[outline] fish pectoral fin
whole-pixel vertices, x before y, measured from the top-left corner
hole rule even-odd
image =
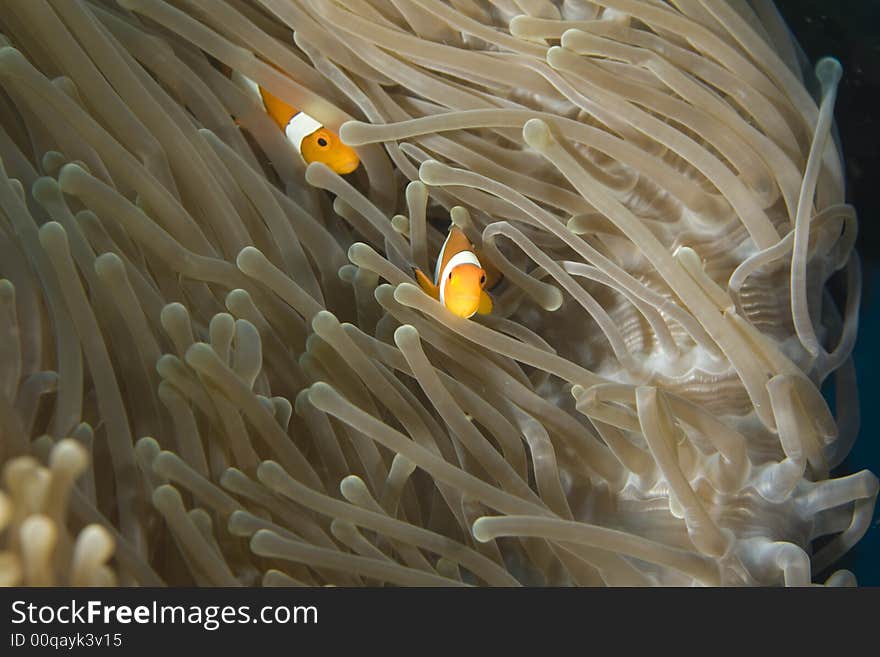
[[[482,290],[480,297],[480,301],[477,309],[477,313],[483,315],[490,314],[493,309],[493,303],[491,298],[485,290]]]
[[[439,300],[439,290],[427,276],[417,267],[412,267],[412,269],[418,284],[423,290],[427,294],[436,300]]]

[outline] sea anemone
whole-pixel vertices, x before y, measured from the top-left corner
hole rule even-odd
[[[860,296],[855,212],[845,201],[840,151],[831,131],[840,64],[825,58],[815,66],[816,98],[798,48],[768,2],[585,0],[6,0],[0,20],[0,395],[0,581],[5,584],[242,585],[762,585],[855,584],[853,574],[832,567],[867,531],[879,488],[870,471],[830,478],[856,440],[858,415],[852,358]],[[504,274],[490,315],[459,319],[414,284],[412,266],[429,271],[451,222]],[[356,149],[362,166],[344,178],[319,162],[306,165],[260,105],[230,78],[232,70],[316,119]]]

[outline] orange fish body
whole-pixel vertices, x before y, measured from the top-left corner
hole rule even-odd
[[[477,313],[486,315],[492,311],[492,301],[486,290],[487,285],[491,288],[498,279],[498,273],[493,267],[484,267],[474,251],[474,247],[460,229],[452,227],[441,249],[435,268],[433,281],[418,268],[414,268],[415,278],[422,289],[459,317],[468,318]]]
[[[259,92],[268,113],[283,131],[300,153],[306,163],[322,162],[338,174],[347,174],[353,172],[359,165],[359,158],[354,150],[342,142],[338,135],[326,128],[310,116],[292,107],[260,86]]]
[[[348,174],[356,170],[360,163],[359,157],[351,147],[343,143],[337,134],[327,129],[319,122],[305,113],[293,107],[252,81],[237,73],[231,73],[233,79],[237,79],[252,92],[259,95],[267,113],[284,133],[306,163],[319,162],[323,163],[340,175]]]

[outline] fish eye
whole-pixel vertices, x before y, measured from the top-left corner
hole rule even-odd
[[[448,280],[450,280],[451,281],[453,277],[453,273],[451,271],[448,276]]]
[[[321,147],[326,147],[328,144],[327,140],[323,137],[319,137],[317,141],[318,145]]]
[[[486,280],[486,278],[485,274],[483,274],[480,279],[480,283],[481,285],[485,284]]]

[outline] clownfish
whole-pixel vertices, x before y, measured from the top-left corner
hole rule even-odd
[[[356,170],[360,163],[359,157],[351,147],[343,143],[337,134],[327,129],[318,121],[304,112],[299,111],[250,80],[239,74],[234,74],[253,92],[259,95],[268,114],[283,132],[301,156],[305,163],[321,162],[340,175],[348,174]]]
[[[437,300],[454,314],[463,318],[468,318],[476,314],[489,314],[493,307],[492,300],[485,289],[491,289],[501,276],[492,266],[483,266],[475,252],[474,247],[460,229],[453,226],[440,250],[434,272],[433,282],[418,267],[413,267],[414,274],[419,285],[427,294]]]

